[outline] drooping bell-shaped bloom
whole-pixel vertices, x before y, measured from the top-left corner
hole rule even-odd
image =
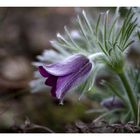
[[[101,102],[101,105],[109,110],[120,108],[123,108],[124,107],[124,103],[119,99],[114,97],[110,97],[105,99]]]
[[[92,68],[92,64],[89,59],[85,56],[81,54],[75,54],[77,55],[72,55],[72,56],[66,59],[65,60],[58,63],[46,65],[47,66],[39,66],[39,71],[42,76],[46,78],[46,80],[45,84],[52,87],[51,92],[52,95],[58,99],[60,99],[60,100],[64,97],[65,93],[74,87],[79,85],[79,84],[83,82],[87,79]]]

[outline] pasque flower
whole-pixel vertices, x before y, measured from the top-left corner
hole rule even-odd
[[[87,79],[92,68],[92,64],[89,59],[85,56],[81,54],[76,54],[69,57],[63,61],[53,64],[39,66],[39,71],[42,76],[46,78],[45,84],[52,87],[51,92],[52,96],[57,97],[55,98],[62,100],[65,94],[65,93],[74,87],[78,85]]]
[[[105,99],[101,102],[101,105],[109,110],[120,108],[123,108],[124,107],[124,103],[119,99],[114,97],[110,97]]]

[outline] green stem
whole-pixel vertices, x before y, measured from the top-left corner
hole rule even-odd
[[[90,54],[88,58],[92,60],[93,60],[99,57],[104,56],[104,53],[100,52],[96,52],[98,53],[95,53],[91,55]]]
[[[134,117],[136,121],[138,120],[137,117],[138,117],[137,112],[138,114],[138,109],[137,100],[135,94],[134,94],[130,84],[124,71],[123,72],[118,74],[124,86],[127,93],[127,94],[130,104]]]

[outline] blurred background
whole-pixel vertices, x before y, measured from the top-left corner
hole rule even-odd
[[[87,110],[98,107],[99,105],[88,98],[84,97],[80,102],[77,97],[73,96],[65,100],[63,106],[58,104],[60,103],[51,97],[49,91],[39,92],[32,94],[28,83],[34,78],[33,73],[35,69],[32,65],[32,62],[37,60],[36,56],[42,53],[44,49],[50,49],[51,47],[49,41],[56,38],[56,33],[63,32],[64,25],[71,26],[73,21],[77,14],[81,12],[81,9],[84,9],[91,12],[94,16],[100,11],[106,11],[107,8],[0,8],[0,132],[47,132],[46,127],[56,132],[65,132],[68,127],[70,130],[70,124],[80,120],[87,122],[91,122],[98,114],[89,114],[85,113]]]

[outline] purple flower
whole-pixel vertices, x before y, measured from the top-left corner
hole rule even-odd
[[[116,109],[116,108],[120,108],[124,107],[124,103],[119,99],[114,97],[110,97],[105,99],[101,102],[101,105],[109,110]]]
[[[46,78],[45,84],[52,87],[51,92],[52,95],[58,99],[62,99],[67,91],[68,91],[72,88],[78,85],[87,79],[92,68],[92,64],[87,57],[81,54],[77,54],[75,55],[74,55],[61,62],[53,64],[45,65],[47,66],[39,66],[39,71],[42,76]]]

